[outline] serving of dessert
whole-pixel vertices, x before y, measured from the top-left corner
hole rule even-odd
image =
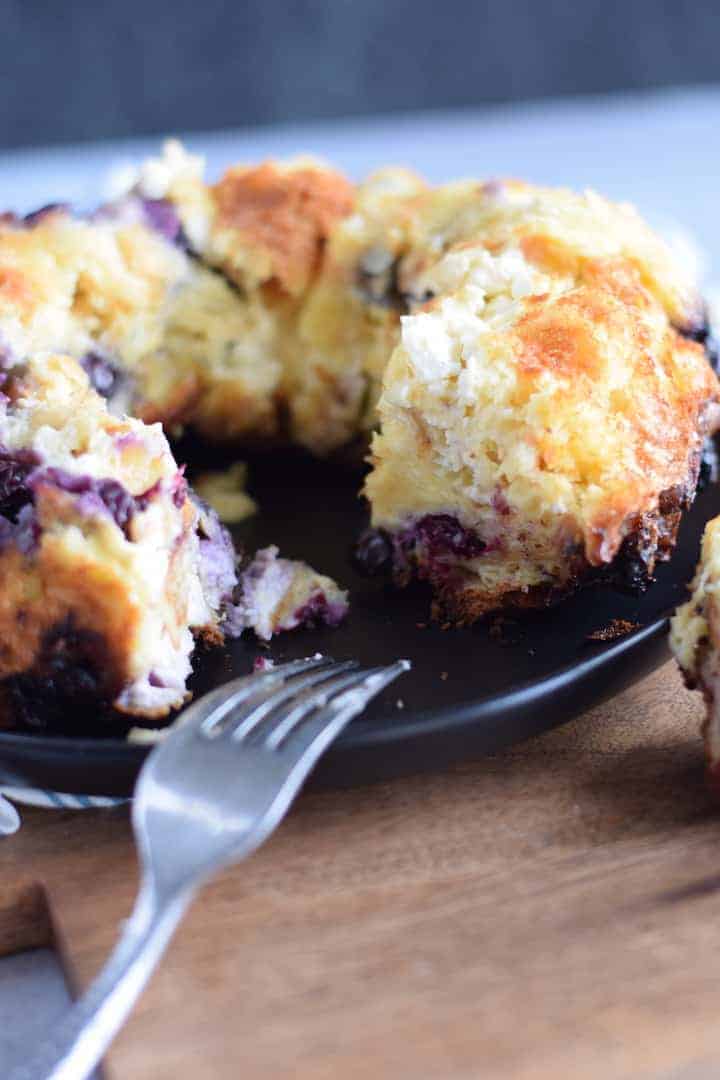
[[[0,611],[0,683],[4,707],[12,713],[65,706],[80,697],[140,717],[159,717],[183,703],[196,640],[213,644],[246,631],[264,639],[299,625],[337,625],[348,612],[348,595],[331,578],[268,547],[251,556],[237,551],[214,510],[189,487],[172,446],[186,429],[206,443],[258,448],[286,446],[320,457],[368,458],[362,491],[370,511],[369,527],[356,538],[355,565],[404,585],[417,578],[429,584],[436,618],[465,626],[493,612],[548,605],[586,583],[620,583],[642,590],[673,551],[681,519],[695,496],[704,444],[720,425],[720,385],[712,367],[705,311],[694,281],[634,210],[596,195],[509,181],[463,181],[433,188],[405,169],[384,169],[358,185],[315,159],[232,167],[214,184],[204,180],[202,162],[171,141],[163,153],[123,177],[123,190],[89,214],[54,205],[23,217],[0,216],[0,549],[4,578]],[[676,621],[675,638],[712,639],[712,529],[687,631]],[[680,645],[684,668],[711,685],[714,660]],[[221,485],[219,504],[246,505]],[[360,489],[357,468],[347,467],[347,485]]]

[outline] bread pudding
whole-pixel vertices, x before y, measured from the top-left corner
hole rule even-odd
[[[373,470],[365,484],[375,525],[389,540],[394,573],[402,579],[415,572],[429,579],[447,616],[465,622],[497,607],[543,603],[591,575],[604,574],[641,587],[651,579],[656,561],[671,553],[681,515],[694,497],[703,442],[717,424],[715,377],[698,346],[676,332],[631,267],[591,267],[603,283],[579,284],[564,293],[509,301],[501,295],[498,308],[460,325],[453,325],[452,299],[403,324],[402,342],[390,361],[380,405],[381,430],[373,442]]]
[[[147,425],[135,419],[113,417],[81,367],[72,357],[47,353],[9,370],[4,379],[0,421],[0,560],[3,585],[0,607],[0,677],[11,680],[12,693],[31,697],[49,684],[80,698],[91,696],[129,713],[159,716],[183,702],[195,634],[221,641],[236,582],[234,551],[218,528],[210,537],[204,510],[196,505],[159,424]]]
[[[632,208],[599,197],[510,181],[463,181],[432,188],[407,169],[384,169],[357,185],[314,158],[231,167],[215,184],[205,181],[201,161],[169,142],[163,155],[136,168],[111,200],[87,215],[54,205],[24,217],[0,216],[0,356],[3,378],[0,472],[6,477],[0,531],[6,571],[0,675],[16,695],[35,686],[80,681],[89,693],[138,715],[156,715],[183,702],[194,638],[215,641],[252,627],[261,638],[302,623],[336,623],[348,609],[346,595],[329,579],[266,548],[238,570],[231,542],[213,512],[191,492],[165,438],[190,427],[207,440],[295,445],[320,456],[369,445],[369,469],[364,486],[372,527],[358,542],[357,560],[366,570],[389,573],[401,585],[416,577],[430,582],[437,616],[462,624],[502,608],[546,604],[585,581],[618,581],[642,588],[672,551],[680,518],[694,496],[703,444],[720,424],[720,388],[708,358],[704,310],[693,282]],[[249,510],[241,492],[219,492],[237,517]]]
[[[431,582],[439,616],[464,623],[497,608],[544,604],[586,579],[613,578],[641,588],[651,579],[656,562],[670,555],[682,512],[693,499],[704,440],[718,427],[718,382],[705,353],[703,309],[693,288],[675,269],[664,248],[630,208],[611,205],[597,195],[531,188],[514,182],[481,189],[459,186],[445,208],[444,226],[432,257],[426,244],[404,257],[421,274],[413,278],[412,295],[428,297],[419,308],[402,317],[398,343],[385,368],[366,490],[375,531],[362,539],[359,555],[390,566],[399,581],[417,575]]]
[[[175,461],[160,425],[111,415],[80,364],[71,357],[47,353],[9,369],[4,375],[0,413],[0,573],[4,582],[0,602],[0,679],[15,708],[26,711],[49,696],[79,704],[99,701],[129,714],[160,717],[184,702],[195,637],[214,644],[251,628],[265,640],[284,628],[340,621],[346,610],[345,596],[331,580],[316,574],[302,563],[278,559],[274,551],[238,567],[231,539],[211,509],[194,496]],[[270,588],[257,588],[275,563],[280,568]]]

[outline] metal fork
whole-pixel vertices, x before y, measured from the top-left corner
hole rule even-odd
[[[212,692],[190,707],[165,740],[152,751],[141,772],[135,791],[132,818],[142,869],[141,884],[134,911],[107,965],[32,1061],[15,1070],[8,1080],[82,1080],[100,1060],[143,989],[198,888],[216,872],[253,852],[278,825],[314,764],[354,715],[360,713],[374,696],[411,665],[402,659],[386,667],[361,670],[355,661],[337,662],[318,657],[284,663],[264,674],[242,677]]]

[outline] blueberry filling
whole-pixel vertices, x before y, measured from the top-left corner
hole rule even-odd
[[[458,562],[477,558],[488,550],[488,546],[472,531],[465,528],[454,516],[447,514],[430,514],[419,519],[396,534],[394,538],[394,553],[393,570],[398,581],[407,580],[414,569],[419,578],[427,580],[447,581],[459,573]]]
[[[80,363],[87,375],[91,385],[104,399],[111,399],[125,380],[124,374],[109,360],[96,352],[92,351],[86,354],[80,359]]]
[[[31,552],[36,545],[39,537],[39,527],[36,519],[32,493],[27,480],[39,463],[39,457],[29,450],[10,451],[0,446],[0,552],[14,546],[24,554]]]
[[[182,227],[180,219],[174,206],[168,200],[143,198],[141,202],[147,224],[163,236],[170,242],[185,245],[182,239]]]
[[[295,611],[293,617],[293,624],[307,628],[313,629],[324,625],[332,628],[338,626],[347,614],[347,604],[343,602],[330,603],[324,593],[318,592],[311,596],[308,601]]]
[[[421,549],[423,555],[430,560],[442,559],[450,555],[460,559],[470,560],[478,557],[486,551],[487,545],[472,531],[465,528],[454,516],[447,514],[431,514],[423,517],[399,534],[397,541],[406,552]]]
[[[389,572],[392,566],[393,550],[392,542],[389,536],[384,530],[368,528],[362,533],[357,542],[352,553],[352,561],[359,572],[367,576],[371,576]]]
[[[91,216],[91,220],[103,222],[134,224],[142,223],[162,236],[170,243],[188,252],[189,244],[176,209],[169,200],[145,198],[135,191],[117,200],[100,206]]]
[[[353,560],[357,569],[368,576],[393,571],[401,577],[408,575],[414,563],[422,576],[446,577],[458,560],[473,560],[489,550],[489,546],[472,531],[464,527],[454,516],[447,514],[431,514],[423,517],[391,536],[382,529],[368,529],[360,536],[353,553]]]
[[[184,494],[189,493],[198,511],[199,571],[203,592],[211,604],[220,608],[223,616],[223,631],[230,637],[239,637],[245,627],[243,619],[238,607],[238,587],[235,549],[229,532],[221,523],[216,513],[193,492],[191,494],[183,477]]]
[[[26,554],[33,549],[39,536],[39,527],[36,521],[34,503],[36,490],[46,485],[78,497],[76,505],[79,512],[90,516],[107,512],[129,540],[130,525],[136,513],[144,512],[152,501],[162,490],[163,482],[159,480],[146,491],[134,497],[120,482],[109,478],[99,479],[86,475],[72,474],[58,467],[43,467],[37,454],[27,449],[11,451],[0,445],[0,551],[13,544]],[[179,508],[184,504],[187,491],[187,484],[180,469],[174,478],[173,502]]]
[[[32,492],[28,484],[28,478],[40,463],[39,457],[31,450],[10,451],[0,446],[0,516],[8,522],[17,522],[20,511],[32,502]]]
[[[46,485],[78,496],[78,509],[91,515],[100,510],[106,511],[123,532],[126,538],[130,539],[129,528],[135,514],[145,510],[154,496],[158,493],[160,486],[159,482],[138,496],[132,496],[121,483],[112,479],[98,479],[85,475],[74,475],[56,467],[46,467],[33,472],[29,482],[32,489]]]

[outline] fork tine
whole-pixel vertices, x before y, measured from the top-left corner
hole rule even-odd
[[[308,748],[326,729],[328,743],[352,717],[363,711],[369,701],[401,674],[411,668],[408,660],[399,660],[388,666],[356,671],[332,679],[299,702],[275,727],[268,736],[266,741],[269,749],[278,749],[292,746],[292,750],[302,752],[299,742]],[[338,724],[327,724],[334,713],[337,717]]]
[[[358,664],[357,660],[347,660],[318,667],[293,679],[277,689],[273,689],[248,712],[244,709],[239,717],[233,718],[238,721],[229,733],[233,740],[241,741],[258,727],[267,715],[285,702],[299,695],[303,690],[352,668],[357,668]]]
[[[264,673],[251,673],[224,684],[204,696],[184,711],[178,725],[186,729],[197,728],[209,736],[215,727],[220,725],[230,710],[245,701],[250,697],[255,697],[263,691],[272,691],[277,685],[296,675],[320,666],[332,664],[332,658],[318,655],[290,661],[278,665]]]
[[[271,718],[263,731],[264,743],[271,749],[275,749],[282,744],[296,726],[312,711],[323,706],[342,691],[363,683],[370,673],[382,670],[382,668],[354,670],[346,674],[339,673],[314,690],[308,689],[308,691],[299,695],[297,701],[275,718]]]

